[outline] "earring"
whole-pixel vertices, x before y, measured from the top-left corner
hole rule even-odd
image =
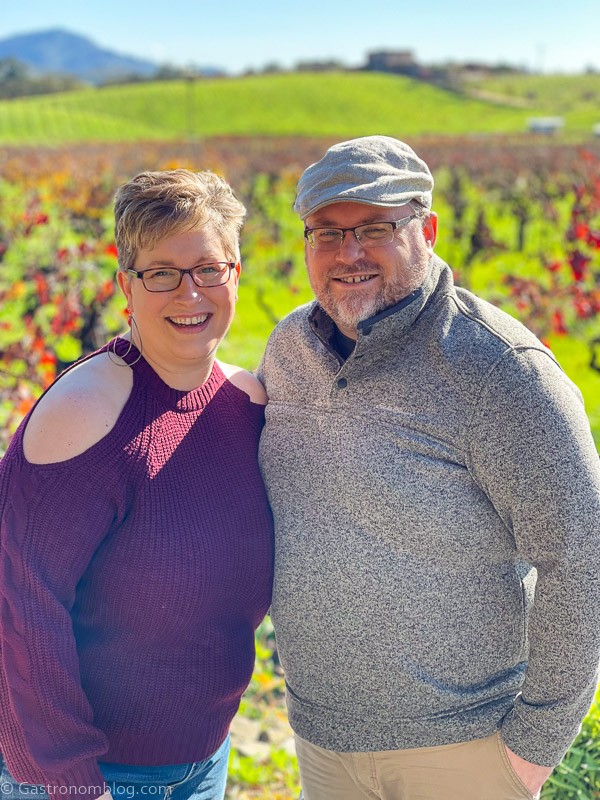
[[[127,315],[127,323],[132,332],[129,341],[129,345],[126,351],[120,357],[116,350],[116,339],[113,340],[107,351],[109,359],[114,363],[120,366],[132,366],[138,363],[142,357],[143,345],[137,324],[133,315],[127,307],[126,311]],[[132,339],[134,332],[140,343],[140,347],[137,358],[133,361],[129,363],[123,364],[119,361],[116,361],[115,358],[111,358],[111,354],[115,357],[125,359],[131,352],[134,346]]]
[[[128,354],[130,352],[133,345],[132,340],[134,336],[139,342],[139,349],[137,358],[129,364],[131,366],[137,363],[142,357],[143,349],[143,345],[140,332],[135,319],[132,312],[128,312],[128,325],[131,329],[130,346],[127,352]]]

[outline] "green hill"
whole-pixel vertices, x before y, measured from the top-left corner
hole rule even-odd
[[[523,132],[530,111],[461,95],[403,77],[374,73],[292,73],[237,78],[137,84],[10,100],[0,102],[0,144],[22,144],[181,138],[226,135],[294,135],[347,137],[377,133],[404,136]]]
[[[565,120],[567,133],[578,131],[588,135],[594,126],[600,125],[600,74],[557,75],[518,75],[489,77],[469,84],[465,87],[469,96],[505,105],[512,105],[527,111],[528,116],[562,116]]]
[[[525,133],[529,116],[562,115],[566,126],[561,136],[571,139],[589,138],[593,125],[600,123],[600,75],[558,76],[513,75],[467,82],[461,92],[452,92],[404,77],[377,73],[334,73],[295,73],[206,80],[143,83],[2,101],[0,105],[0,144],[57,144],[82,141],[128,141],[229,135],[250,136],[328,136],[344,138],[381,132],[399,137]]]
[[[528,110],[551,115],[587,115],[593,123],[600,123],[600,74],[559,75],[534,75],[522,74],[490,76],[465,83],[465,90],[472,97],[482,97],[502,104],[515,105]]]

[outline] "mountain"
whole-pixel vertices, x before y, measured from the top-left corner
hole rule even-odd
[[[66,73],[88,82],[96,84],[109,80],[134,75],[151,78],[157,71],[159,66],[151,61],[120,54],[100,47],[85,37],[60,29],[55,29],[13,36],[0,40],[0,59],[12,57],[26,64],[34,72],[39,74],[52,73]]]

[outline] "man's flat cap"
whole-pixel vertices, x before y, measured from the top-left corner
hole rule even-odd
[[[426,163],[406,144],[392,137],[376,135],[354,139],[337,144],[328,149],[323,157],[305,170],[299,181],[294,209],[303,220],[319,209],[336,202],[349,201],[384,207],[401,206],[414,199],[429,210],[432,202],[433,177]]]

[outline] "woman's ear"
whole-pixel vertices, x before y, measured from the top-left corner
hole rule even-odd
[[[241,272],[241,262],[237,261],[234,268],[235,293],[235,300],[238,301],[238,292],[237,292],[239,280]]]
[[[133,304],[131,288],[131,280],[128,273],[120,269],[117,272],[117,282],[126,299],[128,311],[133,313]]]

